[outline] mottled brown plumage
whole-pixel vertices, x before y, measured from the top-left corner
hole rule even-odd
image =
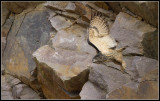
[[[124,70],[126,68],[126,64],[124,60],[123,59],[122,51],[126,48],[117,49],[119,50],[114,49],[117,45],[117,44],[114,38],[112,38],[109,34],[109,27],[105,22],[105,21],[102,17],[98,16],[94,16],[90,22],[90,25],[88,30],[89,36],[89,40],[99,51],[99,52],[93,59],[93,61],[94,63],[98,63],[108,61],[115,61],[121,64],[121,70]]]

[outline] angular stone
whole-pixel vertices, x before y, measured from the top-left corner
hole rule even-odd
[[[50,70],[50,71],[53,76],[50,77],[53,77],[54,75],[54,78],[47,78],[49,79],[53,79],[62,87],[66,90],[70,92],[76,91],[80,91],[83,85],[86,81],[88,79],[87,76],[89,71],[87,65],[89,65],[89,61],[91,61],[91,56],[90,56],[86,54],[75,52],[76,51],[66,50],[58,49],[55,51],[46,45],[42,47],[32,54],[36,58],[39,65],[42,70],[43,68],[44,73],[46,73],[42,75],[44,75],[49,72],[45,72],[46,71]],[[45,67],[45,68],[43,67],[44,65]],[[89,58],[86,58],[87,57]]]
[[[118,47],[122,47],[129,46],[122,52],[126,55],[127,54],[133,54],[144,55],[148,57],[151,57],[157,59],[158,53],[158,36],[157,29],[141,21],[136,19],[129,15],[121,12],[121,13],[118,14],[115,21],[110,30],[110,33],[113,38],[119,42],[119,43]]]
[[[17,98],[24,99],[40,99],[40,98],[37,93],[27,86],[28,85],[23,84],[19,84],[15,86],[14,86],[12,91],[13,93],[14,98],[17,99]]]
[[[60,16],[56,16],[50,19],[50,21],[52,26],[58,31],[65,28],[70,27],[68,26],[72,25],[71,21],[66,19],[65,17]]]
[[[135,14],[140,16],[147,22],[156,27],[158,27],[158,2],[120,2],[120,4],[123,8],[123,6],[125,7]]]
[[[133,64],[131,65],[135,66],[135,67],[137,70],[140,77],[142,77],[146,74],[155,69],[158,67],[158,61],[157,60],[145,57],[141,57],[135,56],[133,62]]]
[[[54,1],[46,1],[48,2],[44,4],[45,7],[55,10],[65,11],[65,7],[67,6],[68,2],[64,2]]]
[[[54,48],[58,48],[65,49],[69,50],[82,52],[84,53],[96,55],[96,52],[94,48],[87,43],[87,38],[88,36],[86,28],[82,28],[82,27],[78,25],[75,25],[71,27],[64,30],[62,30],[58,32],[57,33],[53,40],[52,39],[53,46]]]
[[[117,89],[110,93],[106,95],[106,99],[158,99],[158,82],[156,81],[145,81],[141,83],[140,83],[137,90],[137,87],[136,90],[132,87],[132,88],[127,86],[123,86],[118,89]]]
[[[91,100],[102,99],[106,99],[105,96],[106,96],[106,92],[95,85],[89,81],[87,81],[84,85],[80,93],[80,96],[82,100]]]
[[[76,5],[73,3],[69,2],[65,8],[66,11],[68,12],[75,13],[76,9]]]
[[[104,65],[100,64],[93,64],[92,63],[90,72],[89,76],[89,80],[93,83],[95,84],[100,88],[106,91],[107,93],[112,91],[120,87],[130,81],[130,77],[127,75],[122,73],[122,72],[115,69],[111,67],[108,67]]]

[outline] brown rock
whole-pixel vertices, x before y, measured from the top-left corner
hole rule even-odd
[[[21,7],[16,4],[16,2],[4,2],[4,6],[5,5],[7,9],[10,9],[8,10],[14,13],[20,13],[25,9]]]
[[[53,10],[65,11],[65,8],[68,4],[68,2],[64,2],[54,1],[46,1],[48,2],[44,4],[44,6]]]
[[[95,5],[103,9],[108,10],[109,8],[106,2],[94,2]]]
[[[16,15],[11,29],[8,34],[7,39],[7,44],[3,54],[2,61],[6,70],[11,74],[15,76],[24,82],[24,83],[33,87],[34,85],[34,88],[32,89],[39,89],[38,87],[36,88],[36,84],[35,83],[31,83],[30,79],[31,77],[31,71],[33,71],[34,70],[36,65],[33,60],[31,54],[41,45],[47,44],[48,41],[50,36],[49,32],[52,30],[51,27],[51,26],[47,19],[47,16],[49,16],[45,10],[42,10],[38,11],[34,11],[26,13],[27,12],[23,12],[20,14]]]
[[[121,2],[120,4],[123,8],[123,6],[127,8],[132,12],[137,15],[141,17],[148,23],[156,27],[158,27],[158,2]]]
[[[158,36],[157,29],[141,21],[136,19],[129,15],[121,12],[117,15],[116,19],[111,28],[110,31],[111,36],[116,39],[119,43],[118,47],[124,47],[128,45],[130,47],[128,47],[122,52],[125,54],[135,54],[144,55],[151,58],[157,59],[158,53]]]
[[[97,6],[93,3],[92,2],[88,2],[87,5],[88,6],[97,12],[97,11],[108,17],[112,20],[115,20],[116,16],[115,12],[114,14],[113,11],[109,10],[106,10],[101,8]]]
[[[6,8],[4,3],[2,1],[2,21],[1,26],[4,25],[4,24],[6,20],[9,16],[10,11]]]
[[[83,21],[85,21],[89,23],[91,19],[91,9],[86,6],[82,3],[78,2],[75,3],[76,7],[77,13],[81,15],[79,16],[81,16]]]
[[[15,13],[19,14],[20,13],[25,9],[30,7],[34,8],[39,4],[44,2],[3,2],[7,9],[12,12]]]
[[[122,9],[120,5],[120,2],[107,2],[107,3],[112,10],[117,14],[120,12],[122,12]]]
[[[139,85],[137,90],[135,90],[131,88],[126,86],[122,86],[121,88],[117,89],[106,96],[107,99],[158,99],[158,84],[157,86],[158,82],[156,81],[147,81],[140,83],[140,85]]]

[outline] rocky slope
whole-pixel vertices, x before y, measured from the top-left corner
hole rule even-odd
[[[79,99],[158,99],[158,31],[157,27],[158,21],[158,12],[157,2],[78,2],[56,2],[49,1],[45,2],[22,2],[24,3],[16,2],[2,2],[2,21],[1,26],[2,30],[1,37],[2,53],[1,76],[2,82],[1,86],[2,90],[1,99]],[[108,22],[110,26],[110,35],[116,40],[118,44],[117,48],[128,46],[123,52],[124,58],[127,65],[126,72],[123,74],[120,70],[120,66],[112,62],[108,62],[104,64],[98,64],[92,63],[92,58],[97,54],[95,49],[87,43],[88,36],[87,29],[89,27],[89,23],[91,19],[91,14],[96,11],[101,12]]]

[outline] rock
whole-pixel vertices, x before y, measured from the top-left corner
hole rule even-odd
[[[11,88],[8,84],[5,79],[5,76],[1,75],[1,99],[4,100],[12,100],[13,98],[11,90]]]
[[[10,14],[9,19],[7,19],[5,23],[2,27],[2,35],[3,37],[7,37],[9,31],[10,31],[12,24],[14,20],[14,14]]]
[[[29,8],[30,7],[34,8],[39,4],[44,2],[3,2],[7,9],[12,12],[18,14],[22,12],[24,11],[22,10]]]
[[[158,27],[158,2],[120,2],[120,4],[123,8],[123,6],[125,7],[135,14],[141,17],[148,23],[156,27]]]
[[[89,23],[91,19],[91,9],[83,4],[84,3],[76,2],[75,2],[77,15],[78,13],[82,18],[82,20]]]
[[[56,14],[62,16],[71,20],[75,20],[79,18],[80,16],[74,13],[66,12],[55,11]]]
[[[106,10],[101,8],[97,6],[93,3],[92,2],[88,2],[86,5],[88,6],[97,12],[97,11],[108,17],[112,20],[115,20],[116,16],[115,12],[114,14],[113,11],[109,10]]]
[[[141,57],[135,56],[133,62],[133,64],[131,65],[135,66],[135,67],[137,70],[140,77],[143,77],[144,75],[158,67],[158,61],[157,60],[145,57]]]
[[[76,13],[75,10],[76,12],[76,5],[73,3],[69,2],[65,8],[65,9],[67,12]]]
[[[6,20],[9,16],[10,12],[5,6],[5,5],[2,1],[2,19],[1,28],[3,26]]]
[[[97,54],[96,53],[96,50],[89,45],[88,46],[87,39],[87,33],[86,29],[81,27],[77,25],[76,25],[69,27],[69,28],[58,31],[56,35],[52,40],[53,49],[46,45],[38,49],[38,50],[33,53],[33,57],[34,57],[37,64],[38,72],[38,79],[40,82],[42,86],[41,86],[45,96],[48,98],[64,99],[65,98],[70,99],[75,98],[79,98],[78,94],[82,88],[84,84],[88,79],[88,75],[89,71],[88,67],[92,61],[93,55]],[[56,93],[59,92],[59,94]],[[49,83],[48,81],[49,78]]]
[[[96,52],[94,48],[87,43],[87,38],[88,36],[86,28],[82,28],[81,26],[75,24],[75,25],[70,27],[70,28],[65,29],[58,32],[52,41],[54,49],[55,48],[59,48],[69,50],[81,52],[87,54],[85,53],[89,54],[92,54],[93,56],[96,55]]]
[[[157,86],[158,82],[156,81],[145,81],[138,84],[133,83],[135,82],[129,83],[121,87],[106,95],[106,98],[109,99],[158,99],[158,84]],[[133,86],[137,85],[136,86],[136,87]],[[158,78],[158,75],[157,76]]]
[[[158,53],[158,36],[157,29],[141,21],[136,19],[129,15],[121,12],[117,15],[116,19],[111,28],[110,31],[111,36],[116,39],[119,43],[118,47],[124,47],[128,45],[128,46],[123,52],[125,55],[130,54],[144,55],[151,58],[157,59]]]
[[[3,54],[4,50],[6,46],[6,37],[2,37],[1,35],[1,42],[2,48],[1,46],[2,56]]]
[[[12,91],[13,93],[14,98],[17,99],[40,99],[40,98],[37,93],[27,86],[28,85],[23,84],[19,84],[14,86]]]
[[[93,64],[92,63],[90,72],[89,76],[89,80],[93,83],[95,84],[100,88],[106,91],[107,93],[112,91],[115,90],[115,89],[120,87],[124,84],[130,81],[130,77],[127,75],[122,73],[122,72],[115,69],[111,67],[108,67],[104,65],[98,64]]]
[[[31,54],[42,45],[48,44],[47,43],[50,37],[50,32],[52,29],[50,24],[48,20],[47,22],[47,17],[49,16],[45,10],[39,10],[41,11],[37,11],[27,12],[29,13],[24,12],[15,16],[15,20],[14,21],[11,29],[8,34],[7,40],[7,44],[2,58],[3,61],[2,61],[6,70],[13,75],[14,75],[24,82],[25,83],[29,85],[30,84],[30,80],[29,80],[31,76],[30,72],[34,70],[36,65],[33,60]]]
[[[16,4],[16,2],[4,2],[4,4],[8,10],[14,13],[20,13],[25,9],[21,7]]]
[[[107,3],[112,10],[117,14],[120,12],[122,12],[122,9],[120,5],[120,2],[107,2]]]
[[[72,25],[71,21],[66,19],[65,17],[60,16],[56,16],[50,19],[51,24],[57,31],[65,28],[70,26],[71,25]]]
[[[105,10],[108,10],[109,8],[106,2],[94,2],[95,5]]]
[[[5,73],[5,77],[6,81],[10,87],[12,87],[22,82],[18,79],[10,75],[6,74]]]
[[[80,91],[80,96],[82,100],[92,100],[95,99],[93,100],[98,99],[105,99],[106,93],[106,92],[95,85],[89,81],[87,81],[84,85],[81,92]]]
[[[44,4],[44,6],[53,10],[65,11],[65,9],[68,4],[68,2],[64,2],[54,1],[46,1],[48,2]]]

